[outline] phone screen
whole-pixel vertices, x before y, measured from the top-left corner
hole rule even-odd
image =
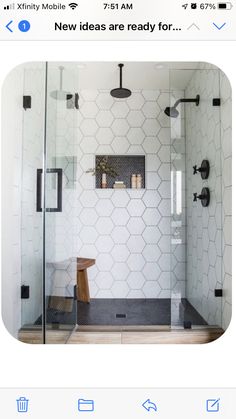
[[[104,418],[159,416],[163,418],[180,417],[206,418],[210,416],[232,419],[235,388],[235,342],[232,276],[232,195],[233,96],[236,80],[234,68],[236,6],[233,2],[198,2],[139,0],[110,2],[80,0],[76,2],[2,2],[0,19],[1,149],[1,248],[1,305],[0,408],[7,419],[24,415],[35,419],[47,413],[59,418],[85,416]]]

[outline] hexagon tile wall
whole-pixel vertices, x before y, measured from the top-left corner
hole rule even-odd
[[[75,237],[75,255],[96,258],[96,264],[89,273],[91,296],[98,298],[170,298],[170,131],[170,119],[163,114],[163,107],[169,104],[169,92],[153,91],[135,91],[129,99],[119,101],[112,98],[108,91],[80,91],[81,101],[76,130],[77,134],[75,141],[79,141],[78,154],[76,201],[82,206],[76,209],[77,221],[77,237]],[[85,171],[95,165],[95,155],[115,155],[146,155],[146,188],[141,190],[108,190],[95,189],[95,177]],[[65,247],[67,232],[63,235],[58,236],[55,243],[58,247],[57,258],[62,260],[70,256]],[[65,149],[60,151],[63,156],[68,154],[66,147],[75,140],[69,137],[65,143]],[[70,191],[66,191],[67,202],[70,201]],[[67,125],[67,110],[65,109],[64,121]],[[60,214],[56,217],[60,224]],[[62,246],[65,250],[63,255]]]
[[[213,67],[209,70],[209,66],[207,71],[204,67],[196,72],[186,89],[187,96],[199,93],[202,100],[197,113],[193,108],[186,108],[186,150],[187,172],[187,285],[186,295],[190,302],[209,324],[217,324],[227,328],[231,317],[231,204],[231,188],[232,184],[231,173],[232,142],[231,137],[232,122],[231,107],[231,88],[227,76]],[[209,186],[211,195],[211,201],[208,209],[198,205],[192,205],[193,192],[200,191],[202,186]],[[202,181],[201,176],[192,176],[192,168],[195,163],[200,164],[205,157],[210,161],[210,174],[208,180]],[[221,107],[212,107],[212,99],[216,97],[221,97]],[[214,292],[216,288],[223,288],[223,299],[215,297]]]

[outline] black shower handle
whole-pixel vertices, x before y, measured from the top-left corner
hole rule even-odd
[[[51,168],[53,169],[48,169],[47,168],[46,173],[56,173],[58,177],[57,182],[57,207],[53,208],[46,208],[46,212],[62,212],[62,182],[63,170],[60,168]],[[42,178],[43,170],[41,169],[37,169],[36,193],[36,211],[38,212],[42,212],[42,205],[41,201],[42,195]]]
[[[194,165],[193,168],[193,173],[194,175],[197,174],[198,168],[197,170],[197,165]]]
[[[210,165],[208,160],[206,159],[205,158],[202,162],[200,167],[197,167],[197,165],[194,165],[193,168],[193,175],[197,174],[198,171],[201,175],[201,178],[204,180],[208,179],[210,170]]]
[[[193,201],[196,202],[198,198],[200,200],[203,207],[207,207],[209,205],[210,201],[210,191],[208,187],[203,187],[201,192],[198,196],[197,193],[193,193]]]
[[[200,172],[205,172],[206,170],[207,169],[200,167],[198,169],[196,164],[194,167],[193,165],[193,173],[194,175],[198,173],[196,172],[202,173]]]
[[[193,200],[194,202],[197,201],[198,198],[200,200],[205,199],[206,195],[204,194],[197,195],[197,193],[192,194],[194,195],[194,199]]]
[[[198,171],[200,173],[205,171],[205,169],[201,167],[197,168],[197,165],[196,164],[194,167],[193,165],[193,173],[194,175],[197,174]]]
[[[79,109],[79,94],[77,93],[75,93],[75,107],[78,111]]]

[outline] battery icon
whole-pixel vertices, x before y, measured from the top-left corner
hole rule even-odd
[[[217,4],[218,8],[218,9],[231,10],[233,6],[233,4],[229,2],[225,2],[227,3],[219,3]]]

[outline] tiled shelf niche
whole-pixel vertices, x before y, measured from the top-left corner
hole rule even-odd
[[[142,178],[142,189],[146,188],[145,187],[145,155],[107,155],[108,160],[108,164],[115,170],[118,175],[114,178],[107,174],[107,188],[113,188],[114,181],[123,181],[126,186],[126,189],[131,189],[131,178],[132,174],[140,174]],[[96,188],[101,189],[102,180],[102,176],[99,172],[96,175]],[[99,162],[104,158],[104,155],[96,155],[95,158],[96,167]]]

